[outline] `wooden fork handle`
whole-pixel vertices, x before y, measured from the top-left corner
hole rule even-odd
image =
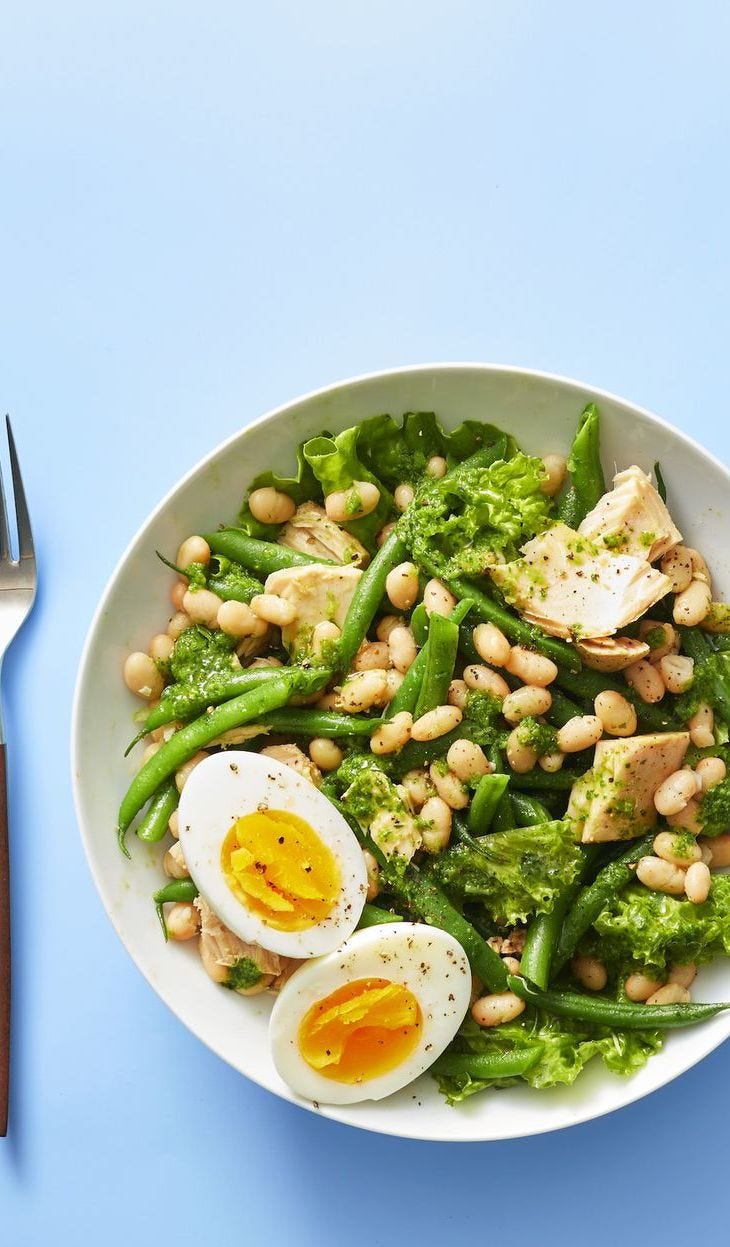
[[[11,991],[10,927],[10,893],[8,815],[6,773],[6,745],[0,742],[0,1137],[7,1135],[9,1088],[10,1054],[10,1013]]]

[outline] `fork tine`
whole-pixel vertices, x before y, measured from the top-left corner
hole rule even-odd
[[[20,558],[34,558],[34,549],[31,525],[10,419],[6,414],[7,434],[11,467],[17,526]],[[4,521],[5,528],[4,535],[7,540],[7,517]],[[5,510],[4,497],[3,498],[3,511]]]

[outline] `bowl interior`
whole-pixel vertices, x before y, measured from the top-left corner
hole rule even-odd
[[[730,590],[728,542],[722,537],[730,498],[730,476],[720,464],[685,436],[635,406],[572,381],[515,369],[484,366],[446,365],[399,370],[340,384],[293,402],[243,429],[196,467],[170,492],[130,544],[111,579],[91,627],[78,678],[73,739],[73,778],[78,816],[90,866],[105,907],[123,943],[152,986],[189,1029],[236,1069],[280,1096],[301,1104],[273,1070],[266,1037],[270,1002],[264,997],[245,999],[216,987],[206,976],[193,947],[164,945],[149,896],[160,884],[160,846],[144,846],[130,836],[131,862],[118,853],[114,831],[118,803],[139,762],[122,754],[133,733],[132,714],[141,704],[126,691],[120,674],[127,651],[144,648],[169,617],[170,578],[155,559],[155,551],[174,552],[183,536],[234,519],[250,479],[265,468],[294,469],[296,444],[325,428],[335,432],[384,410],[399,418],[405,410],[433,410],[449,428],[468,418],[486,419],[513,433],[524,448],[534,453],[566,452],[582,405],[595,398],[601,409],[603,460],[606,473],[636,462],[648,472],[659,459],[667,482],[672,515],[689,541],[704,552],[721,592]],[[326,1115],[363,1128],[410,1137],[449,1140],[483,1140],[528,1135],[584,1121],[628,1103],[669,1081],[709,1052],[730,1033],[730,1016],[721,1016],[703,1026],[672,1035],[664,1050],[628,1081],[591,1067],[573,1087],[538,1093],[524,1087],[483,1095],[458,1108],[448,1108],[428,1076],[381,1103],[318,1110]],[[730,997],[730,968],[717,967],[703,971],[701,997],[710,1000]]]

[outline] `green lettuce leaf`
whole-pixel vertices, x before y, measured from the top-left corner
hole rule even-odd
[[[255,478],[250,487],[250,491],[263,487],[272,487],[287,494],[298,505],[306,501],[313,500],[321,501],[322,493],[317,479],[311,467],[304,454],[304,448],[301,444],[297,450],[297,473],[291,477],[287,477],[270,470],[260,474]]]
[[[576,845],[569,825],[562,820],[494,833],[480,838],[478,851],[465,844],[455,844],[434,860],[431,868],[436,879],[451,895],[464,903],[481,902],[498,926],[509,926],[526,921],[531,915],[550,912],[559,894],[576,879],[582,858],[580,848]]]
[[[304,443],[303,454],[319,484],[324,496],[334,492],[346,490],[357,480],[370,482],[376,485],[380,492],[379,504],[370,514],[341,525],[372,551],[375,547],[376,535],[389,519],[394,509],[393,498],[381,479],[372,472],[360,458],[358,453],[359,425],[344,431],[335,437],[320,436]]]
[[[393,491],[401,483],[411,483],[424,474],[427,461],[435,456],[445,457],[450,466],[463,461],[483,446],[492,444],[502,436],[501,431],[490,424],[469,420],[450,432],[445,431],[433,412],[407,412],[400,427],[390,415],[377,415],[359,425],[358,453],[363,463]]]
[[[638,968],[654,970],[662,974],[670,964],[690,962],[703,963],[722,953],[730,955],[730,876],[715,875],[708,900],[701,904],[647,889],[637,882],[615,897],[594,922],[595,935],[586,937],[585,950],[596,952],[616,974],[621,975]]]
[[[418,507],[411,507],[400,522],[403,538],[420,564],[435,567],[446,579],[483,574],[488,566],[516,558],[522,544],[549,525],[551,518],[551,501],[542,493],[541,486],[544,476],[542,461],[517,452],[512,458],[498,460],[487,466],[458,466],[442,481],[425,481],[418,490]]]
[[[494,1054],[528,1051],[543,1044],[543,1052],[537,1063],[518,1079],[492,1081],[466,1077],[438,1076],[439,1088],[451,1104],[458,1103],[490,1086],[523,1081],[538,1089],[573,1083],[589,1061],[595,1057],[601,1057],[607,1069],[613,1073],[626,1076],[635,1072],[661,1047],[662,1039],[658,1032],[618,1032],[563,1018],[557,1018],[529,1009],[513,1022],[489,1029],[482,1029],[468,1016],[448,1051],[461,1053]]]
[[[704,835],[710,837],[730,832],[730,779],[725,779],[706,792],[701,799],[697,817],[702,827]]]

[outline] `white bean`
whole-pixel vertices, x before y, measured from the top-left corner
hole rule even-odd
[[[637,728],[637,714],[634,706],[621,694],[612,690],[605,690],[598,694],[594,701],[594,709],[603,726],[604,732],[615,737],[625,737],[633,735]]]
[[[601,991],[606,985],[608,978],[606,966],[595,957],[579,954],[572,959],[571,967],[574,976],[580,984],[590,991]]]
[[[552,660],[544,656],[519,645],[515,645],[511,649],[508,659],[504,665],[508,671],[528,685],[545,688],[556,679],[558,672],[558,667]]]
[[[463,679],[453,679],[449,686],[447,699],[449,704],[457,707],[463,711],[466,705],[469,689],[466,683]]]
[[[181,611],[176,611],[169,621],[166,629],[167,633],[173,640],[177,640],[184,631],[191,627],[193,622],[185,612]]]
[[[646,1001],[647,1006],[660,1005],[683,1004],[689,1003],[691,999],[690,994],[687,989],[676,983],[668,983],[654,992]]]
[[[391,521],[385,525],[378,533],[376,537],[376,543],[379,548],[383,546],[396,527],[395,521]]]
[[[519,735],[519,728],[514,728],[508,738],[506,748],[506,756],[510,768],[518,774],[527,773],[535,767],[538,755],[534,749],[523,743]]]
[[[170,906],[165,918],[168,935],[170,939],[180,942],[194,938],[198,933],[200,922],[200,918],[197,910],[193,904],[188,902],[179,902]]]
[[[399,615],[385,615],[378,622],[375,629],[376,635],[379,641],[387,642],[391,633],[395,627],[403,626],[405,621],[403,617]]]
[[[553,751],[539,756],[538,765],[547,773],[555,773],[561,769],[565,760],[565,755],[558,751]]]
[[[178,792],[182,792],[184,786],[193,770],[202,762],[206,759],[207,755],[204,751],[200,751],[181,766],[175,773],[175,781]]]
[[[636,1002],[645,1002],[662,987],[661,981],[654,979],[648,975],[640,972],[636,972],[628,976],[624,984],[624,990],[629,1000]]]
[[[387,669],[391,664],[391,655],[387,642],[369,642],[365,641],[360,647],[354,658],[353,667],[355,671],[361,671],[375,669]]]
[[[563,753],[571,753],[578,752],[593,746],[601,739],[603,732],[603,722],[598,716],[584,715],[573,717],[558,730],[557,737],[558,748]]]
[[[152,658],[147,654],[140,651],[130,653],[125,662],[123,672],[124,680],[128,689],[136,695],[148,701],[155,700],[161,695],[164,685],[164,680]]]
[[[639,625],[639,636],[641,640],[646,642],[649,635],[661,632],[663,639],[657,642],[653,635],[650,652],[647,656],[647,660],[656,665],[661,658],[671,653],[678,653],[680,641],[678,632],[671,624],[653,619],[646,619]]]
[[[314,738],[309,743],[308,752],[313,763],[323,772],[328,772],[338,769],[344,757],[343,752],[335,742],[328,738]]]
[[[321,660],[326,658],[333,644],[340,638],[341,632],[339,627],[331,621],[324,620],[315,625],[312,635],[312,647],[315,656]]]
[[[427,461],[425,469],[425,473],[433,479],[442,479],[446,474],[448,466],[446,459],[441,456],[433,456]]]
[[[659,832],[653,842],[654,855],[680,868],[686,869],[693,863],[701,860],[701,849],[695,842],[685,835],[668,832]]]
[[[457,776],[461,780],[465,782],[489,773],[494,769],[479,745],[472,741],[461,739],[452,743],[446,755],[446,761],[449,767]]]
[[[432,764],[429,771],[430,777],[438,796],[453,810],[464,809],[469,803],[469,796],[463,782],[449,769],[443,770],[441,764],[437,762]]]
[[[548,690],[537,686],[525,685],[505,696],[502,706],[502,713],[510,724],[516,724],[526,717],[536,717],[547,713],[552,704],[552,696]]]
[[[680,694],[686,691],[691,687],[694,677],[694,659],[683,655],[666,655],[659,660],[658,669],[667,690],[674,694]]]
[[[297,612],[295,605],[276,594],[264,593],[253,596],[250,602],[250,609],[260,619],[279,627],[284,627],[290,624],[295,620]]]
[[[701,839],[699,842],[703,850],[708,849],[712,853],[711,865],[714,870],[720,869],[730,866],[730,832],[719,835],[710,839]]]
[[[402,711],[381,725],[373,734],[370,739],[370,746],[373,753],[380,755],[386,755],[396,752],[405,746],[410,738],[413,721],[411,712]]]
[[[177,841],[165,854],[163,858],[163,871],[169,878],[179,879],[185,878],[190,874],[184,858],[182,847]]]
[[[688,551],[691,559],[693,579],[701,581],[711,587],[711,575],[707,564],[703,556],[696,549],[690,548]]]
[[[519,1016],[525,1009],[525,1002],[512,991],[505,992],[489,995],[479,998],[472,1006],[471,1015],[474,1021],[480,1026],[486,1028],[495,1027],[513,1020]]]
[[[370,670],[362,672],[358,672],[348,676],[341,688],[338,699],[341,710],[347,713],[359,713],[369,709],[376,704],[383,704],[385,699],[387,683],[385,670]]]
[[[173,838],[177,840],[179,836],[179,814],[177,809],[175,809],[170,816],[168,823],[168,829]]]
[[[714,713],[710,705],[702,703],[688,722],[690,737],[692,744],[700,748],[710,747],[715,743],[714,736]]]
[[[209,563],[211,556],[211,550],[207,541],[199,535],[193,535],[182,542],[178,549],[175,561],[178,567],[184,570],[194,563],[204,565]]]
[[[703,621],[709,611],[712,599],[711,589],[705,581],[697,579],[693,579],[690,585],[675,597],[673,608],[673,618],[676,624],[688,627],[696,626]]]
[[[389,660],[396,669],[402,673],[406,673],[417,656],[417,646],[413,633],[408,626],[397,626],[391,631],[387,644],[389,655]]]
[[[380,890],[379,881],[380,867],[374,855],[369,850],[362,850],[363,858],[367,873],[368,885],[365,899],[369,902],[376,900]]]
[[[283,524],[290,520],[296,511],[296,506],[292,498],[288,495],[271,487],[263,487],[252,491],[247,501],[253,518],[264,524]]]
[[[567,463],[564,456],[557,454],[546,454],[542,460],[546,475],[539,486],[541,490],[547,497],[554,497],[560,490],[566,477]]]
[[[405,677],[403,673],[394,668],[389,668],[386,673],[386,684],[385,703],[387,704],[391,702],[402,684]]]
[[[405,790],[409,804],[417,811],[436,793],[428,773],[425,769],[415,769],[406,773],[400,783]]]
[[[685,872],[679,868],[660,858],[652,856],[644,856],[638,860],[636,871],[637,878],[649,889],[675,895],[680,895],[684,892],[685,878]]]
[[[685,881],[685,890],[687,897],[692,903],[700,904],[707,900],[711,885],[711,876],[709,868],[703,861],[697,861],[687,869]]]
[[[626,681],[646,704],[654,704],[661,701],[665,693],[664,683],[659,673],[649,661],[641,660],[624,669],[624,676]]]
[[[703,791],[708,791],[726,778],[727,771],[725,762],[720,757],[707,757],[700,760],[697,764],[695,770],[700,777]]]
[[[668,982],[677,984],[686,989],[690,987],[696,977],[697,971],[696,965],[692,961],[687,963],[673,965],[670,969],[668,977]]]
[[[218,612],[221,605],[221,599],[214,593],[207,589],[202,588],[193,590],[189,588],[184,595],[182,605],[185,612],[194,622],[213,629],[218,627]]]
[[[484,662],[494,666],[504,666],[509,659],[511,648],[510,642],[500,629],[490,623],[480,623],[473,629],[472,636],[473,642],[479,656]]]
[[[434,613],[449,616],[457,604],[457,599],[439,579],[432,579],[427,582],[424,590],[423,599],[424,606],[428,615]]]
[[[258,618],[246,603],[231,600],[219,603],[217,615],[217,625],[227,635],[237,639],[253,635]]]
[[[439,796],[432,796],[424,803],[419,816],[427,826],[423,827],[422,836],[423,848],[428,852],[434,854],[441,852],[447,847],[451,836],[452,820],[452,811],[448,804]]]
[[[331,493],[325,497],[325,510],[328,518],[337,523],[346,523],[365,516],[375,510],[380,500],[380,491],[372,482],[364,481],[355,481],[348,489]]]
[[[177,611],[182,610],[184,597],[188,589],[188,580],[184,578],[178,578],[172,587],[170,594],[170,599],[173,606]]]
[[[150,657],[156,662],[166,662],[171,656],[174,646],[174,641],[167,633],[162,633],[154,636],[150,642],[149,651]]]
[[[682,810],[675,814],[666,816],[668,822],[670,826],[680,828],[696,836],[700,834],[702,829],[698,820],[699,804],[696,798],[692,797],[687,803]]]
[[[682,770],[678,770],[665,779],[654,792],[654,804],[658,813],[665,817],[680,813],[696,793],[696,780],[693,772]]]
[[[510,694],[510,689],[503,677],[489,667],[478,664],[470,664],[463,669],[463,680],[467,688],[489,694],[500,699],[506,699]]]
[[[401,512],[404,512],[412,502],[414,497],[414,489],[409,485],[404,483],[397,486],[394,492],[394,500],[396,508]]]
[[[438,738],[454,729],[462,720],[463,715],[459,708],[447,705],[442,705],[424,714],[414,722],[411,734],[412,739],[419,741],[428,741]]]
[[[387,575],[385,585],[387,595],[395,610],[408,611],[418,599],[419,589],[419,583],[418,570],[412,562],[403,562],[394,567]]]
[[[661,559],[660,566],[661,572],[671,579],[671,591],[675,593],[681,592],[689,586],[692,580],[692,562],[690,552],[685,546],[677,545],[668,551]]]

